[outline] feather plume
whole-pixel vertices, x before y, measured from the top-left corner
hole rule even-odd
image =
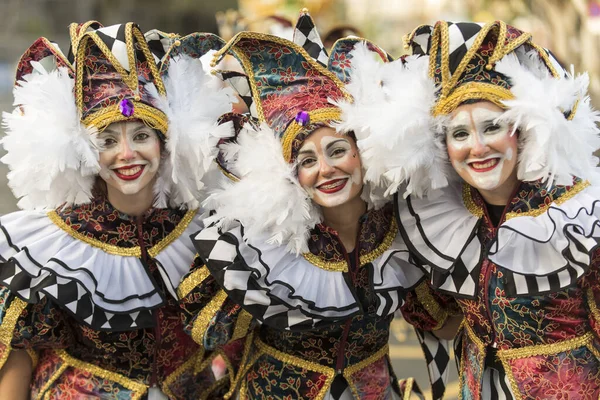
[[[167,96],[159,96],[155,87],[150,86],[149,91],[156,99],[157,107],[167,114],[169,122],[166,145],[169,160],[163,160],[165,164],[155,188],[158,202],[162,204],[169,198],[170,206],[185,206],[189,208],[198,208],[200,193],[204,186],[203,177],[214,166],[213,162],[218,152],[217,145],[220,139],[233,136],[233,126],[231,122],[219,125],[218,118],[224,114],[230,112],[232,102],[236,101],[232,89],[220,87],[218,80],[209,75],[203,70],[202,61],[185,55],[173,58],[169,63],[168,74],[164,79]]]
[[[510,78],[515,99],[504,102],[508,109],[499,119],[512,123],[515,128],[520,130],[520,144],[518,174],[519,179],[529,181],[541,179],[549,184],[570,185],[574,176],[595,181],[598,179],[597,160],[592,153],[600,147],[600,138],[596,124],[600,119],[599,113],[591,108],[589,96],[587,96],[589,81],[587,73],[576,76],[572,73],[560,78],[553,77],[535,52],[531,52],[520,60],[515,54],[509,54],[496,64],[496,70]],[[565,118],[564,112],[577,107],[573,120]]]
[[[429,58],[413,56],[390,63],[376,62],[365,44],[360,44],[352,53],[352,80],[346,87],[353,98],[354,102],[339,102],[335,104],[342,110],[342,121],[335,126],[339,132],[355,132],[365,172],[364,179],[376,187],[381,187],[385,189],[384,197],[388,197],[405,184],[405,195],[412,194],[419,196],[429,194],[433,190],[447,185],[446,171],[447,165],[445,152],[437,136],[430,111],[435,102],[435,85],[427,76]],[[373,196],[372,202],[382,201]]]
[[[73,93],[74,83],[65,67],[48,72],[34,61],[34,72],[23,77],[13,89],[15,110],[11,113],[3,113],[3,124],[6,129],[6,136],[0,141],[7,153],[1,161],[9,167],[8,179],[10,188],[19,200],[18,206],[23,209],[32,209],[55,208],[61,205],[81,204],[89,201],[96,176],[100,169],[98,161],[98,151],[94,144],[92,134],[96,131],[81,124]]]
[[[216,221],[225,227],[234,220],[240,221],[245,228],[245,236],[251,245],[253,238],[263,238],[267,235],[269,243],[285,245],[288,251],[297,254],[308,251],[307,240],[310,230],[322,220],[319,209],[315,206],[305,190],[301,187],[296,177],[295,166],[285,161],[280,141],[266,124],[262,124],[259,131],[243,129],[238,138],[238,142],[226,145],[224,151],[236,172],[242,178],[237,182],[228,182],[223,184],[221,188],[213,192],[202,205],[217,212],[205,221],[207,225]]]

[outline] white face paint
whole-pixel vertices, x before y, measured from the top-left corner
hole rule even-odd
[[[139,121],[128,121],[111,124],[102,132],[98,134],[97,140],[100,146],[100,176],[107,184],[107,188],[109,192],[116,190],[126,195],[136,194],[153,182],[160,164],[160,140],[156,132]]]
[[[333,132],[317,130],[305,141],[298,154],[298,175],[301,184],[316,203],[324,207],[333,207],[343,204],[360,193],[362,189],[362,167],[356,146],[351,138],[338,135]]]
[[[517,141],[516,136],[511,135],[510,126],[505,122],[494,123],[503,114],[503,110],[489,102],[461,105],[455,112],[450,123],[447,127],[446,140],[450,159],[454,168],[463,179],[478,189],[493,190],[499,187],[515,169],[516,162],[513,158],[516,151]]]

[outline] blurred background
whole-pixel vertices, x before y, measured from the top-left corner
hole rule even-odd
[[[69,42],[67,28],[69,23],[97,20],[106,26],[121,22],[136,21],[144,31],[155,28],[168,32],[183,34],[198,31],[217,33],[227,40],[241,30],[259,31],[290,38],[299,10],[306,6],[315,20],[324,43],[330,46],[336,39],[349,35],[361,36],[370,39],[396,57],[404,54],[402,37],[420,24],[430,24],[439,19],[484,22],[500,19],[532,34],[535,42],[552,50],[565,66],[573,65],[576,72],[588,71],[590,78],[590,91],[595,108],[600,108],[600,0],[218,0],[126,0],[0,0],[0,109],[8,112],[11,108],[11,91],[16,63],[21,54],[36,38],[43,36],[58,43],[65,53]],[[399,318],[393,324],[390,350],[397,377],[415,376],[423,389],[429,386],[422,354],[410,327]],[[6,184],[6,168],[0,164],[0,214],[16,210],[16,202]],[[458,398],[458,386],[454,367],[446,398],[453,399]]]

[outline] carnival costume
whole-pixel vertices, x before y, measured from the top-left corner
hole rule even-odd
[[[194,269],[182,282],[180,290],[191,335],[208,350],[217,348],[232,339],[246,337],[246,346],[241,367],[228,397],[237,394],[239,398],[350,399],[372,398],[391,399],[410,394],[413,380],[403,381],[400,388],[391,368],[388,352],[389,328],[394,312],[402,303],[403,291],[416,285],[423,276],[419,269],[402,270],[408,254],[398,234],[392,204],[370,196],[371,192],[363,188],[363,197],[378,202],[360,220],[359,237],[354,251],[347,252],[336,232],[322,223],[319,209],[298,182],[295,163],[298,150],[311,132],[340,120],[340,107],[332,102],[345,103],[360,95],[360,87],[351,83],[354,72],[364,66],[388,61],[387,55],[374,45],[361,39],[339,40],[324,64],[320,63],[319,54],[326,54],[308,12],[303,11],[299,20],[294,43],[274,36],[247,32],[236,35],[217,55],[215,61],[226,54],[233,54],[243,66],[248,78],[260,126],[255,131],[248,126],[239,135],[236,142],[222,146],[226,170],[238,179],[212,195],[205,204],[215,212],[206,222],[207,228],[192,237],[199,255]]]
[[[597,160],[592,154],[600,145],[597,126],[598,113],[592,110],[587,92],[588,75],[574,76],[565,72],[549,51],[534,44],[530,35],[499,21],[486,24],[441,22],[414,30],[406,42],[413,47],[412,61],[422,64],[422,84],[435,88],[427,94],[407,91],[404,100],[420,118],[421,133],[404,128],[403,137],[423,138],[428,143],[427,154],[414,147],[402,149],[425,161],[414,173],[405,175],[410,181],[405,193],[396,194],[399,229],[412,253],[429,275],[429,282],[408,296],[402,310],[405,318],[419,328],[430,331],[440,327],[455,310],[448,301],[448,296],[454,298],[464,317],[455,345],[459,368],[460,394],[462,399],[499,398],[532,399],[564,398],[597,399],[600,394],[599,265],[598,238],[600,190],[597,185]],[[485,203],[478,190],[454,176],[454,170],[447,160],[444,127],[449,116],[460,104],[486,100],[505,110],[497,120],[505,121],[518,133],[517,187],[495,222],[493,216],[493,207]],[[383,136],[376,133],[371,136],[374,150],[384,145]],[[400,180],[388,174],[390,191],[398,188]],[[395,163],[392,147],[390,164]],[[429,362],[436,363],[430,351]]]
[[[199,189],[215,155],[212,143],[233,134],[231,123],[218,124],[218,118],[232,108],[229,91],[215,88],[201,66],[200,56],[223,45],[222,41],[212,34],[193,34],[182,38],[152,30],[144,36],[134,23],[104,27],[94,22],[71,26],[71,50],[66,57],[55,44],[41,37],[23,54],[17,69],[14,112],[3,116],[8,135],[1,141],[8,154],[1,160],[10,166],[9,183],[23,210],[0,217],[0,367],[7,360],[11,349],[25,349],[32,356],[34,367],[30,397],[49,399],[91,397],[105,399],[195,399],[209,396],[208,388],[217,384],[210,370],[197,363],[204,351],[184,333],[175,291],[183,275],[187,273],[196,253],[188,237],[203,227],[198,214]],[[165,148],[154,188],[156,203],[141,216],[133,218],[112,207],[106,196],[93,190],[100,168],[96,134],[114,122],[137,120],[156,130]]]

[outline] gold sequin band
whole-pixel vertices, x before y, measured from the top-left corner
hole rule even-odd
[[[179,299],[185,298],[190,292],[198,287],[210,274],[210,273],[205,264],[201,267],[196,269],[181,282],[177,289]]]
[[[543,203],[536,209],[524,212],[510,212],[506,214],[505,219],[508,220],[512,218],[526,216],[535,217],[539,216],[543,214],[553,205],[560,205],[569,200],[586,188],[591,185],[589,181],[581,181],[573,185],[573,186],[568,190],[559,197],[549,204]]]
[[[462,194],[463,202],[465,206],[470,213],[478,218],[482,218],[484,214],[483,208],[476,204],[472,196],[471,190],[471,186],[464,181],[462,184]]]
[[[245,310],[242,309],[239,314],[235,325],[232,337],[230,341],[234,341],[243,337],[247,335],[251,324],[253,320],[252,315]]]
[[[468,100],[487,100],[504,109],[507,107],[502,101],[514,99],[514,96],[511,91],[503,87],[488,83],[471,82],[458,87],[448,97],[440,97],[432,112],[433,116],[447,115],[453,112],[459,105]]]
[[[6,347],[0,356],[0,370],[8,358],[12,348],[11,344],[14,333],[15,327],[20,316],[27,306],[27,303],[19,298],[14,297],[2,319],[2,323],[0,326],[0,343]]]
[[[344,369],[343,374],[344,377],[348,383],[355,398],[360,398],[359,392],[353,379],[352,380],[352,375],[368,367],[377,361],[386,356],[389,352],[389,344],[387,344],[363,360],[355,364],[349,366]]]
[[[203,346],[204,335],[216,313],[220,310],[227,297],[226,293],[222,288],[219,291],[202,310],[196,318],[193,324],[191,335],[195,342]]]
[[[169,126],[167,116],[161,111],[144,103],[135,100],[131,100],[134,108],[133,114],[129,117],[122,114],[117,103],[103,108],[96,112],[87,115],[81,122],[86,126],[92,126],[101,131],[113,123],[124,121],[129,121],[135,119],[140,120],[149,127],[157,130],[166,135]]]
[[[360,267],[374,261],[384,253],[392,244],[398,232],[395,215],[391,220],[388,230],[381,244],[378,245],[376,249],[366,254],[361,255],[359,258]],[[348,266],[346,261],[342,261],[336,262],[328,261],[312,253],[308,252],[303,254],[303,257],[312,264],[326,271],[341,272],[348,272]]]
[[[82,361],[71,356],[64,349],[57,349],[53,352],[64,362],[46,382],[40,390],[39,394],[45,399],[48,394],[46,393],[67,368],[73,367],[89,373],[93,375],[109,381],[115,382],[127,389],[131,391],[131,400],[139,400],[146,392],[148,388],[146,385],[118,373],[106,370],[93,364]]]
[[[442,328],[447,320],[448,314],[433,297],[431,293],[431,290],[427,282],[423,282],[415,288],[415,292],[418,300],[423,306],[425,310],[438,324],[431,330],[438,330]]]
[[[164,238],[157,243],[148,250],[148,255],[153,258],[154,258],[174,241],[182,235],[189,225],[197,213],[197,209],[187,211],[184,216],[173,230]],[[185,240],[189,240],[187,237]]]

